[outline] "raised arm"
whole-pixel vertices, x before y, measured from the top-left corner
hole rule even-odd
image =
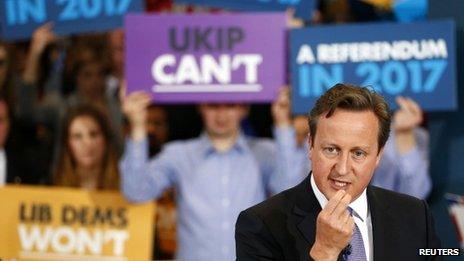
[[[408,194],[423,199],[427,196],[431,189],[431,180],[428,172],[429,168],[429,137],[427,131],[419,126],[422,121],[422,111],[417,103],[408,98],[398,97],[397,101],[399,108],[395,113],[392,128],[392,134],[389,141],[386,146],[383,162],[377,171],[374,184],[398,192]],[[391,178],[387,175],[395,175]],[[394,179],[394,183],[389,181]]]
[[[148,143],[145,124],[147,111],[147,107],[151,102],[151,98],[149,94],[142,92],[134,92],[123,99],[123,110],[129,121],[131,128],[130,135],[126,142],[125,150],[120,165],[122,192],[128,200],[135,202],[144,202],[159,197],[165,189],[173,185],[175,181],[174,165],[177,152],[174,146],[168,147],[161,152],[153,159],[149,159]]]
[[[284,87],[279,91],[279,95],[272,105],[272,114],[274,122],[274,131],[275,147],[269,150],[269,157],[272,158],[267,160],[268,172],[269,178],[268,189],[273,195],[291,187],[299,183],[305,176],[301,171],[305,162],[302,162],[299,155],[301,154],[298,150],[296,142],[295,131],[292,124],[291,116],[290,87]]]

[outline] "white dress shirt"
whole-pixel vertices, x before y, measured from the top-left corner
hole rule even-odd
[[[367,259],[369,261],[373,261],[373,242],[372,225],[370,212],[368,206],[366,192],[365,188],[361,195],[355,200],[348,205],[358,214],[353,216],[354,220],[360,231],[362,236]],[[315,183],[313,175],[311,175],[311,186],[316,197],[318,201],[322,208],[324,208],[328,202],[328,199],[324,195],[318,188]]]
[[[5,151],[6,150],[2,149],[0,151],[0,187],[5,185],[6,183],[7,178],[6,167],[7,162],[6,161],[6,156]]]

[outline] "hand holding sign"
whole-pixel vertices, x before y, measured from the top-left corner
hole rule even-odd
[[[46,47],[57,39],[57,37],[53,31],[53,23],[50,22],[43,25],[36,29],[33,34],[30,49],[33,54],[40,55]]]
[[[337,260],[339,254],[348,244],[352,236],[355,224],[353,219],[347,209],[348,205],[351,201],[351,196],[343,190],[339,190],[329,201],[322,211],[319,214],[317,218],[315,242],[310,251],[311,257],[316,260]]]
[[[35,85],[38,79],[40,58],[43,52],[48,45],[55,41],[56,41],[57,37],[52,30],[53,28],[53,23],[46,23],[38,28],[34,31],[27,60],[26,67],[23,74],[23,78],[24,82],[31,85]]]
[[[274,125],[282,127],[285,126],[289,126],[292,124],[290,114],[291,116],[291,107],[290,94],[290,90],[288,86],[285,86],[279,90],[279,93],[277,98],[273,103],[271,108],[274,121]]]
[[[140,141],[146,137],[146,128],[145,124],[148,105],[151,103],[151,95],[145,92],[141,91],[136,91],[122,98],[122,108],[124,113],[128,119],[130,123],[131,127],[131,138],[135,141]],[[120,94],[122,97],[121,93],[125,93],[125,84],[122,84]]]

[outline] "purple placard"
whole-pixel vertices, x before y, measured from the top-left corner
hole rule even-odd
[[[126,37],[126,72],[128,91],[142,90],[153,92],[153,96],[157,103],[223,102],[268,102],[275,99],[278,88],[284,84],[285,64],[284,60],[285,46],[285,15],[281,13],[259,13],[255,14],[218,14],[196,15],[127,15],[125,19]]]

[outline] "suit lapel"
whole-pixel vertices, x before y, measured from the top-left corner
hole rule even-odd
[[[398,251],[394,244],[395,240],[395,234],[399,234],[393,229],[398,226],[394,226],[395,220],[391,215],[388,210],[389,209],[388,202],[379,198],[378,192],[376,192],[376,188],[369,186],[367,190],[367,194],[369,207],[371,216],[373,235],[373,242],[374,260],[391,260],[391,258],[395,259],[394,258],[395,251]]]
[[[307,243],[308,248],[304,249],[306,256],[309,251],[315,240],[316,230],[317,217],[322,209],[315,195],[311,186],[310,180],[311,172],[306,179],[297,187],[295,198],[294,200],[295,204],[293,210],[293,214],[295,218],[297,228],[299,232]],[[343,261],[341,253],[338,258],[339,261]]]
[[[322,210],[315,196],[310,184],[310,180],[311,172],[305,180],[298,185],[295,192],[292,196],[294,204],[293,209],[293,213],[294,221],[296,225],[298,230],[304,239],[311,245],[314,243],[315,232],[317,215]]]
[[[294,212],[295,214],[300,216],[299,221],[297,224],[297,227],[299,231],[303,237],[309,244],[309,245],[313,245],[315,239],[316,227],[317,213],[313,212],[308,213],[302,212],[303,211],[296,206],[295,205]]]

